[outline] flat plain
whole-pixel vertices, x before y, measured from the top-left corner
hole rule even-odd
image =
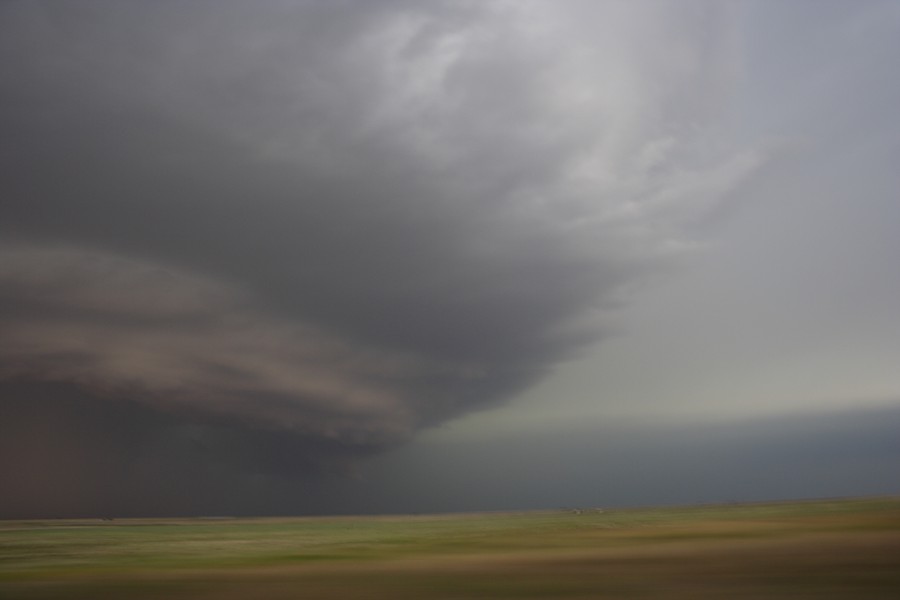
[[[724,598],[895,599],[900,597],[900,497],[633,509],[599,509],[407,516],[345,517],[0,521],[0,598],[5,600],[84,599],[311,599],[590,598]]]

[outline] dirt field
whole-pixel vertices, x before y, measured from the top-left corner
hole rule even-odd
[[[423,516],[322,518],[23,521],[0,522],[0,599],[230,599],[448,598],[725,598],[894,599],[900,597],[900,498],[600,511],[596,510]]]

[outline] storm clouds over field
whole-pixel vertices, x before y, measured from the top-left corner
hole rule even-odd
[[[896,194],[898,84],[890,69],[900,14],[892,2],[835,3],[492,2],[378,0],[370,2],[5,2],[0,7],[0,481],[7,493],[0,514],[245,510],[266,512],[279,492],[298,498],[321,477],[354,472],[370,457],[414,441],[417,433],[459,418],[491,424],[596,419],[633,413],[646,424],[684,415],[753,413],[754,392],[767,410],[784,398],[795,409],[891,402],[900,395],[900,380],[887,365],[900,355],[900,277],[890,261],[900,255],[900,214]],[[773,390],[746,385],[730,406],[726,388],[750,381],[776,381]],[[821,362],[801,362],[824,346],[832,350]],[[791,365],[808,381],[798,384],[785,375]],[[775,371],[765,357],[786,357]]]

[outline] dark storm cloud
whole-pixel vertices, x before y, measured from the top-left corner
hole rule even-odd
[[[154,411],[300,437],[310,446],[380,449],[405,439],[418,428],[507,398],[604,333],[595,311],[617,303],[624,287],[683,248],[682,228],[732,189],[760,160],[754,153],[706,155],[698,139],[708,108],[728,93],[728,14],[697,3],[685,14],[662,4],[651,9],[589,3],[331,2],[84,2],[74,3],[8,2],[0,6],[0,155],[3,161],[0,266],[3,376],[9,380],[53,383],[106,401],[134,401]],[[679,59],[647,51],[647,44],[675,44]]]

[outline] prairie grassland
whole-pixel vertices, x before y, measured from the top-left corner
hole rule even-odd
[[[0,521],[0,599],[232,599],[443,598],[770,598],[900,598],[900,498],[804,502],[571,512],[565,511],[381,517],[190,519]]]

